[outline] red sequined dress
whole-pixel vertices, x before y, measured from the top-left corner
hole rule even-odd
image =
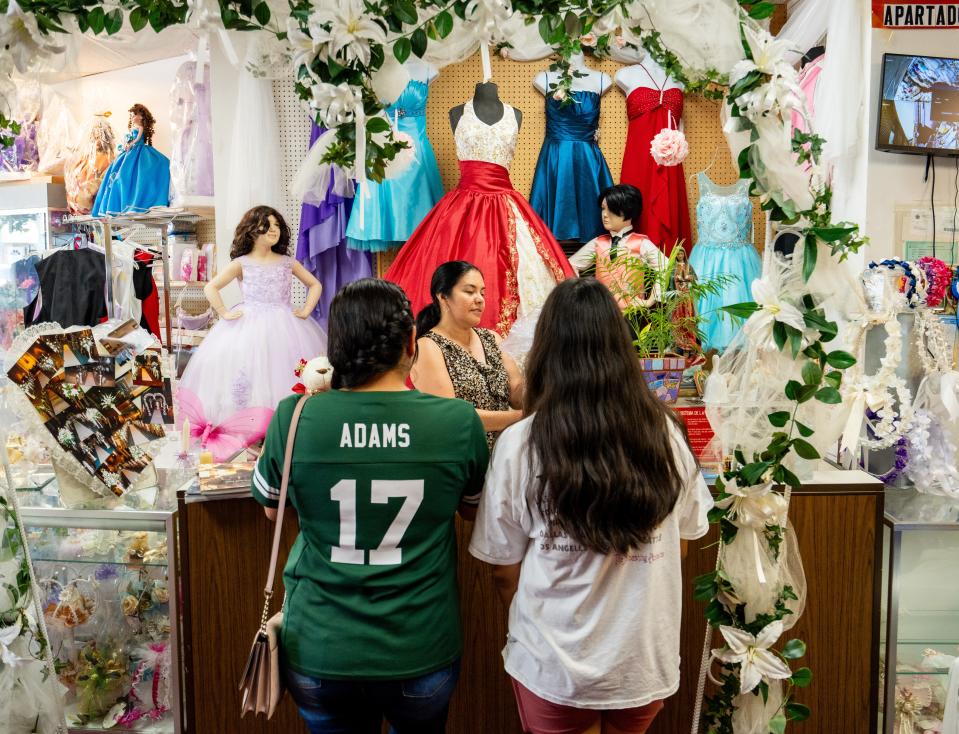
[[[662,166],[656,163],[650,152],[651,141],[664,127],[678,128],[683,110],[683,93],[679,88],[661,89],[640,86],[627,95],[627,112],[629,123],[621,176],[621,183],[635,185],[643,195],[643,210],[633,227],[647,236],[668,255],[677,241],[681,239],[688,254],[692,246],[685,177],[682,165]]]

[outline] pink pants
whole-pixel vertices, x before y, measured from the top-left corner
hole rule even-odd
[[[544,700],[526,688],[515,679],[511,679],[524,732],[531,734],[581,734],[595,724],[601,719],[620,730],[632,734],[644,734],[664,705],[662,701],[654,701],[644,706],[625,709],[601,710],[581,709]]]

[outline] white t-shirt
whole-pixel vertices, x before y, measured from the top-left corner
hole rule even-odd
[[[690,452],[677,429],[669,425],[684,486],[674,510],[654,533],[652,542],[625,555],[602,555],[547,527],[539,513],[530,479],[528,438],[532,417],[528,417],[503,431],[495,446],[469,548],[474,557],[497,566],[522,562],[518,590],[509,609],[509,630],[503,654],[506,672],[539,697],[576,708],[615,709],[638,707],[672,695],[679,687],[682,588],[680,540],[700,538],[708,531],[707,513],[714,502]]]

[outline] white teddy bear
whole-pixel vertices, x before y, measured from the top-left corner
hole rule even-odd
[[[305,389],[309,394],[313,394],[330,390],[332,381],[333,369],[331,364],[326,356],[320,356],[310,360],[304,365],[300,374],[300,378]]]

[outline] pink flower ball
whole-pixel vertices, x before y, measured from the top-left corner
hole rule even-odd
[[[680,164],[687,158],[689,151],[688,144],[684,135],[681,131],[669,128],[664,128],[653,138],[650,148],[651,155],[657,164],[665,166],[675,166]]]

